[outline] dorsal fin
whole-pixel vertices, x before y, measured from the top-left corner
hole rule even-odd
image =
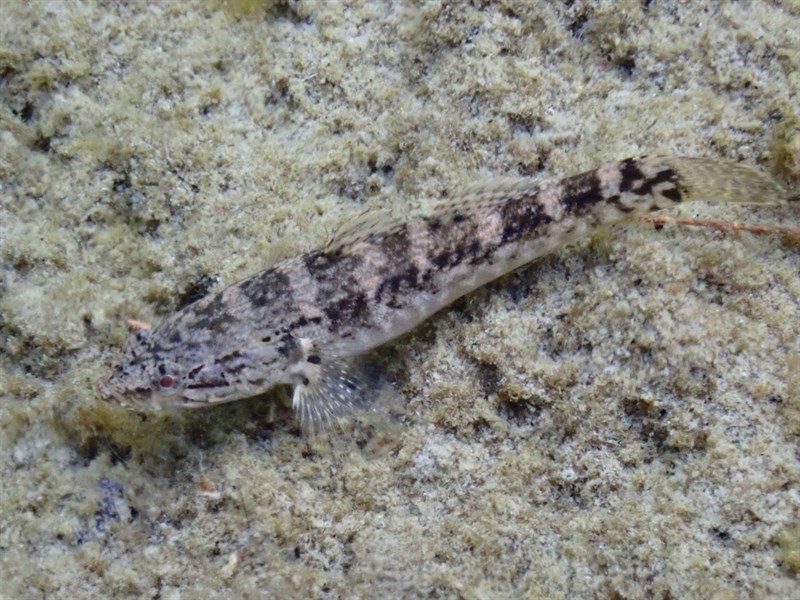
[[[479,181],[462,188],[448,200],[444,200],[442,204],[449,207],[469,204],[473,202],[500,200],[505,201],[512,198],[533,194],[539,190],[541,183],[538,179],[508,176]]]
[[[502,177],[483,181],[470,185],[456,193],[451,198],[441,200],[422,213],[412,214],[408,218],[462,208],[469,209],[470,205],[484,202],[493,203],[536,193],[540,185],[538,180],[520,177]],[[342,224],[325,246],[326,251],[339,247],[349,246],[365,240],[374,234],[384,234],[403,224],[394,217],[388,209],[374,209],[366,211]]]
[[[539,179],[524,177],[507,176],[489,179],[475,182],[461,189],[454,197],[454,199],[487,198],[487,197],[506,196],[517,194],[528,194],[538,190],[541,183]]]
[[[342,224],[325,246],[325,250],[328,251],[333,248],[351,245],[367,239],[370,235],[385,232],[400,223],[392,216],[389,210],[383,209],[374,209],[366,211]]]

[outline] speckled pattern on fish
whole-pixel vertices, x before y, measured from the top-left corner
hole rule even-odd
[[[254,396],[280,383],[294,386],[293,404],[303,421],[313,424],[342,414],[366,401],[370,394],[370,384],[360,369],[362,354],[408,331],[465,294],[606,224],[696,199],[721,200],[754,204],[777,204],[785,201],[785,192],[768,176],[748,166],[715,159],[666,157],[640,157],[607,164],[597,169],[544,185],[528,180],[503,181],[470,189],[426,214],[401,222],[382,215],[367,217],[344,231],[323,248],[287,260],[184,308],[151,331],[141,330],[132,335],[120,363],[98,385],[103,397],[132,407],[202,406]]]

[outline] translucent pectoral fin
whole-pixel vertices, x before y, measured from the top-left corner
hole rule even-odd
[[[344,417],[354,411],[371,409],[388,383],[375,362],[363,356],[353,356],[345,358],[338,358],[317,354],[310,344],[305,344],[307,350],[302,358],[293,364],[289,371],[295,384],[292,401],[293,408],[303,426],[313,432],[319,431],[327,422]]]

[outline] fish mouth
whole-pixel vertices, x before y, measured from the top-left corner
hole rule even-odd
[[[179,395],[164,396],[151,392],[124,393],[110,383],[112,376],[100,377],[95,382],[95,387],[103,400],[126,409],[156,411],[184,407],[194,408],[208,405],[208,402],[194,402]]]
[[[105,402],[112,403],[124,408],[139,408],[156,409],[161,408],[154,401],[154,394],[150,393],[145,395],[138,394],[134,396],[124,393],[111,384],[111,380],[112,376],[98,378],[94,384],[101,397]]]
[[[107,401],[113,401],[123,406],[128,405],[123,395],[120,393],[110,385],[110,377],[102,377],[96,380],[95,385],[96,388],[103,400]]]

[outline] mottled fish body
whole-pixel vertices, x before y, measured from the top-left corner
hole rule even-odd
[[[322,248],[287,260],[184,308],[151,331],[142,330],[131,336],[122,359],[109,376],[98,383],[103,396],[126,406],[155,408],[202,406],[254,396],[282,383],[294,386],[293,405],[304,421],[316,422],[345,413],[368,391],[359,369],[359,355],[398,337],[465,294],[576,239],[589,235],[601,226],[696,199],[719,200],[752,204],[778,204],[785,201],[785,193],[772,178],[748,166],[714,159],[643,156],[605,165],[598,169],[543,185],[528,180],[504,181],[469,190],[427,214],[400,221],[381,216],[364,219]]]

